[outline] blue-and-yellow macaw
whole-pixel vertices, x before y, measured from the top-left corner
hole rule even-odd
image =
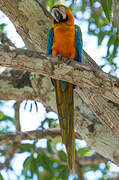
[[[62,56],[66,58],[70,58],[79,62],[82,63],[82,35],[79,26],[75,25],[74,24],[74,17],[70,9],[66,7],[63,5],[55,5],[57,6],[53,6],[52,11],[53,16],[52,21],[52,27],[49,32],[48,39],[47,48],[47,52],[48,56],[49,54],[57,56]],[[67,153],[68,164],[71,171],[74,173],[75,165],[75,145],[74,124],[74,104],[73,91],[74,85],[60,80],[54,80],[55,89],[56,93],[56,98],[58,114],[61,129],[61,133],[63,142],[65,145]]]

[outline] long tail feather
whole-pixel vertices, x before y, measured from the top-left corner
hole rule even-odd
[[[65,145],[67,153],[68,165],[72,173],[76,172],[75,171],[75,145],[74,128],[74,107],[73,90],[73,85],[68,83],[64,91],[62,91],[61,85],[59,81],[57,80],[55,80],[56,98],[58,114],[59,119],[60,123],[62,138],[63,142]]]

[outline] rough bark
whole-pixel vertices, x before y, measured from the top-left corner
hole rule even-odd
[[[40,4],[38,0],[12,0],[14,1],[8,0],[4,0],[6,1],[0,0],[0,10],[2,10],[9,18],[13,23],[15,26],[18,33],[20,34],[24,41],[27,48],[32,49],[36,49],[40,51],[45,51],[47,42],[47,38],[49,29],[49,25],[51,22],[51,17],[50,13],[48,13],[44,7]]]
[[[115,140],[113,132],[110,132],[109,123],[112,123],[111,119],[114,118],[113,122],[117,122],[117,116],[114,115],[118,112],[118,106],[112,102],[105,99],[99,95],[92,93],[85,89],[80,89],[80,92],[77,86],[75,93],[75,127],[76,131],[80,134],[83,139],[85,139],[89,147],[90,147],[107,158],[111,160],[117,164],[119,164],[119,143]],[[28,49],[36,50],[45,52],[47,36],[48,30],[51,22],[49,13],[43,8],[37,0],[5,0],[7,1],[0,0],[0,8],[10,19],[14,23],[18,33],[20,34],[24,41]],[[0,87],[0,98],[2,99],[6,98],[7,99],[16,99],[20,100],[27,99],[32,99],[37,100],[41,102],[46,106],[52,109],[52,110],[56,110],[55,101],[55,97],[54,90],[50,81],[47,77],[38,76],[37,74],[29,74],[28,79],[29,84],[24,85],[24,84],[20,83],[20,78],[14,78],[14,76],[10,74],[10,77],[7,72],[5,77],[4,73],[1,76],[0,80],[3,86],[4,87]],[[94,61],[90,58],[85,52],[83,62],[89,65],[99,71],[99,68]],[[99,110],[102,105],[101,101],[98,99],[102,99],[104,107],[106,107],[105,111]],[[109,131],[106,130],[99,120],[107,127]],[[3,82],[3,76],[7,80]],[[18,79],[19,81],[16,80],[14,86],[14,79]],[[5,97],[5,91],[8,94]],[[85,102],[81,99],[82,98],[86,101]],[[24,73],[20,73],[23,75],[25,76]],[[9,91],[5,88],[8,87]],[[89,109],[92,108],[93,112]],[[81,97],[80,99],[80,95],[81,93]]]
[[[119,0],[113,0],[113,20],[119,32]]]
[[[110,75],[105,73],[100,70],[94,70],[94,68],[87,66],[82,65],[74,61],[69,65],[66,64],[58,61],[57,57],[46,56],[43,54],[33,51],[26,50],[20,49],[11,50],[7,47],[1,46],[0,49],[0,65],[1,65],[18,69],[30,71],[35,73],[36,72],[40,74],[61,80],[63,80],[69,82],[78,86],[78,85],[82,88],[86,88],[89,90],[108,98],[110,100],[114,100],[118,103],[119,102],[118,97],[118,87],[115,88],[115,84],[118,85],[118,79]],[[96,94],[93,94],[85,89],[82,89],[80,93],[81,96],[87,104],[89,104],[91,108],[95,111],[98,116],[103,124],[107,127],[117,140],[119,143],[119,133],[118,128],[119,130],[118,119],[119,115],[118,108],[118,104],[112,116],[112,107],[110,103],[106,104],[106,100]],[[115,89],[117,89],[117,94],[113,94]],[[97,105],[101,103],[101,106]]]
[[[21,131],[20,118],[20,105],[22,101],[16,101],[16,103],[14,105],[15,115],[14,119],[16,127],[16,131],[19,131],[17,132]]]
[[[99,70],[93,68],[89,66],[83,65],[75,61],[72,61],[68,66],[66,62],[65,64],[66,59],[63,58],[63,60],[59,62],[57,57],[45,56],[45,54],[21,49],[10,50],[8,47],[4,46],[0,46],[0,65],[12,68],[24,70],[31,72],[39,73],[39,74],[57,79],[66,81],[75,85],[80,86],[80,88],[86,88],[89,90],[117,103],[119,103],[119,79]],[[88,58],[90,58],[89,55]],[[63,62],[64,59],[64,64]]]
[[[0,99],[6,99],[4,100],[10,99],[23,100],[27,99],[36,100],[43,103],[46,107],[52,110],[56,111],[56,107],[55,98],[54,88],[51,83],[50,79],[48,77],[38,76],[39,75],[33,73],[29,73],[27,74],[21,71],[12,70],[8,70],[1,74],[0,82],[1,80],[0,93]],[[110,133],[103,126],[99,121],[98,119],[80,97],[78,93],[79,93],[79,90],[77,86],[75,93],[74,91],[75,97],[75,129],[78,134],[84,139],[85,139],[89,147],[97,152],[101,154],[108,159],[109,159],[118,164],[119,162],[117,158],[119,153],[119,146],[118,144]],[[110,109],[108,111],[108,105],[107,108],[105,112],[105,119],[109,120],[108,119],[108,113]],[[112,111],[110,113],[110,118],[112,117],[115,111],[112,107]],[[95,102],[92,97],[89,101],[89,102],[93,102],[94,106],[96,102],[96,100]],[[83,90],[80,89],[80,93],[83,93]],[[103,116],[103,113],[99,113],[99,115]],[[100,102],[99,102],[96,107],[98,107]]]
[[[108,160],[102,157],[98,156],[93,155],[95,156],[89,157],[80,157],[79,160],[80,165],[83,166],[95,165],[102,162],[104,163],[105,162],[106,164],[107,161]]]

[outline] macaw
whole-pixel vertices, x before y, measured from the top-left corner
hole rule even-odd
[[[70,9],[66,7],[63,5],[54,5],[52,9],[52,15],[53,13],[52,22],[52,27],[49,32],[47,46],[47,55],[52,54],[50,55],[61,57],[62,56],[71,60],[75,60],[81,63],[82,63],[82,36],[81,31],[79,26],[75,25],[74,24],[74,17]],[[73,91],[74,85],[70,83],[60,80],[53,80],[55,88],[56,94],[56,99],[58,115],[59,120],[61,129],[62,140],[65,145],[67,154],[68,164],[69,168],[73,174],[75,170],[75,144],[74,123],[74,104]]]

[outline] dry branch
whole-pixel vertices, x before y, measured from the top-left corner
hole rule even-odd
[[[84,103],[80,97],[79,94],[74,91],[75,103],[75,127],[76,131],[82,138],[86,140],[88,146],[95,150],[99,153],[102,154],[107,158],[118,164],[119,162],[117,157],[119,153],[119,146],[118,144],[112,136],[110,132],[107,132],[105,128],[99,122],[98,118],[97,118],[86,104],[91,103],[96,107],[94,108],[98,107],[95,112],[99,111],[98,115],[103,119],[103,115],[106,121],[113,119],[113,124],[116,120],[116,116],[114,114],[118,114],[118,110],[115,106],[113,107],[111,103],[109,103],[103,102],[103,108],[107,103],[107,105],[106,109],[102,108],[103,112],[100,112],[100,111],[99,107],[102,106],[102,102],[98,101],[101,97],[96,97],[98,96],[93,94],[90,95],[88,91],[87,95],[83,90],[76,88],[76,90],[80,93],[82,97],[86,96],[89,101],[89,102]],[[23,100],[27,99],[32,100],[36,100],[44,104],[45,106],[51,110],[56,111],[55,94],[54,89],[49,78],[30,73],[26,74],[23,73],[25,72],[13,70],[6,70],[5,72],[0,75],[0,99],[5,99],[3,100],[10,99]],[[91,96],[92,98],[89,97]]]
[[[5,33],[1,32],[0,33],[0,39],[2,44],[5,45],[10,46],[15,48],[15,46],[12,42],[7,36]]]
[[[15,115],[15,119],[16,129],[17,131],[21,131],[20,120],[20,105],[22,101],[16,101],[15,105],[14,103]]]
[[[82,166],[86,166],[95,165],[103,162],[106,163],[109,161],[105,158],[101,156],[93,155],[94,156],[86,157],[81,157],[78,159],[76,160],[80,162],[77,162]]]
[[[108,160],[101,156],[96,154],[97,155],[87,156],[79,156],[81,157],[77,156],[76,157],[76,163],[79,167],[79,165],[82,166],[87,166],[94,165],[104,162],[102,163],[107,163],[108,161]],[[49,157],[52,155],[46,150],[48,149],[42,148],[37,148],[36,150],[37,152],[42,151]],[[56,152],[54,152],[53,155],[53,157],[60,160],[60,159]],[[65,162],[61,162],[64,163],[65,165]]]
[[[2,134],[0,136],[0,144],[7,144],[9,142],[14,142],[16,143],[22,140],[27,140],[25,139],[34,140],[45,138],[49,139],[50,137],[51,139],[54,138],[61,137],[60,129],[58,128],[50,128],[50,129],[34,130],[34,131],[18,132],[14,133]],[[79,136],[80,137],[78,133],[76,131],[75,135],[77,139],[78,138],[79,140]]]
[[[5,46],[0,46],[0,65],[1,65],[18,69],[25,70],[41,74],[43,75],[61,80],[67,81],[78,86],[79,85],[80,87],[85,89],[85,90],[82,89],[80,93],[82,97],[86,103],[91,105],[90,106],[96,113],[100,119],[101,122],[110,130],[112,134],[116,139],[119,143],[119,130],[118,132],[119,126],[118,121],[119,113],[117,110],[115,113],[115,120],[110,118],[108,114],[112,111],[109,103],[107,104],[106,105],[106,100],[102,99],[103,98],[97,95],[96,96],[96,93],[107,98],[107,99],[119,102],[118,94],[119,88],[118,89],[119,80],[116,78],[99,70],[95,70],[94,68],[80,64],[76,61],[72,61],[70,65],[67,65],[66,60],[67,59],[63,59],[63,63],[62,61],[58,61],[58,57],[47,56],[42,53],[37,52],[28,50],[18,49],[10,50],[9,47]],[[86,92],[86,88],[91,91],[95,93],[94,95],[90,92]],[[93,105],[97,102],[97,106]],[[95,96],[98,100],[95,101]],[[101,106],[101,108],[99,105],[99,101]],[[107,109],[107,111],[104,110]]]
[[[57,57],[47,56],[45,54],[33,51],[28,50],[18,49],[10,50],[9,47],[5,46],[0,46],[0,65],[8,67],[22,70],[26,70],[30,72],[33,72],[38,73],[45,76],[51,77],[55,79],[62,80],[69,82],[78,86],[80,86],[80,88],[86,88],[91,91],[100,95],[114,102],[119,103],[119,79],[99,70],[97,70],[91,67],[84,65],[81,64],[75,61],[72,61],[69,66],[67,63],[68,61],[64,58],[63,57],[63,61],[59,61]]]
[[[112,1],[113,5],[113,20],[119,32],[119,1],[118,0],[114,0]]]
[[[14,156],[14,155],[17,150],[17,144],[13,143],[12,144],[7,150],[6,148],[7,153],[5,162],[4,163],[0,163],[0,170],[2,170],[4,168],[9,168],[10,162]]]

